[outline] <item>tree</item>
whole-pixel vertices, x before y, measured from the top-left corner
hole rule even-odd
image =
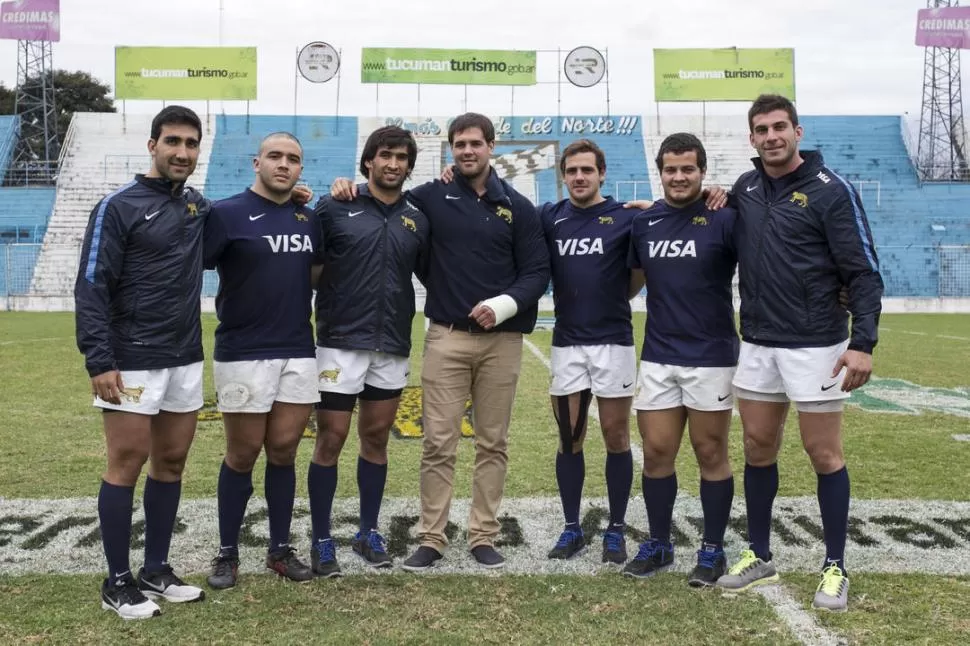
[[[100,81],[87,72],[78,71],[54,70],[53,75],[58,140],[62,142],[74,112],[116,112],[112,99],[108,97],[111,91],[109,85]],[[0,114],[10,114],[14,113],[16,88],[7,88],[0,82]],[[41,78],[28,78],[24,90],[30,95],[39,97],[42,87]]]

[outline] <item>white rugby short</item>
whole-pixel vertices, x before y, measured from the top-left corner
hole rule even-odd
[[[316,364],[314,358],[293,358],[232,361],[226,362],[214,361],[213,365],[218,411],[225,413],[269,413],[274,401],[297,404],[311,404],[319,400],[316,388]]]
[[[103,409],[151,415],[164,411],[175,413],[186,413],[199,410],[203,405],[203,389],[202,385],[203,361],[170,368],[148,370],[122,370],[120,374],[124,389],[121,394],[121,405],[106,402],[95,396],[93,405]]]
[[[745,342],[741,343],[738,368],[732,384],[740,390],[771,395],[784,395],[776,401],[815,402],[847,399],[851,395],[842,391],[841,387],[845,372],[844,367],[836,377],[832,377],[832,372],[840,356],[846,351],[848,344],[848,340],[841,343],[825,347],[781,348],[757,345]]]
[[[552,379],[549,393],[553,396],[564,396],[588,389],[597,397],[610,398],[629,397],[633,395],[636,378],[636,364],[637,360],[635,347],[612,344],[555,347],[551,347],[551,365]]]
[[[633,409],[648,411],[684,407],[699,411],[721,411],[733,408],[733,393],[731,382],[735,367],[693,367],[662,364],[646,361],[641,361],[636,395],[633,402]]]
[[[407,385],[409,373],[409,358],[381,352],[358,350],[345,350],[317,346],[316,351],[316,367],[318,372],[317,391],[324,392],[356,395],[363,391],[365,384],[384,390],[395,390],[402,389]]]

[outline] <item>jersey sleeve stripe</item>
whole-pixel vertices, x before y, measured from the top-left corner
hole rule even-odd
[[[860,197],[849,182],[836,173],[828,171],[834,176],[845,186],[848,192],[863,250],[872,270],[878,272],[878,267],[873,250],[872,243],[867,232],[862,215]]]
[[[97,265],[97,259],[100,246],[100,241],[104,217],[106,210],[111,199],[136,184],[134,180],[119,188],[105,197],[102,201],[96,215],[85,275],[85,279],[92,284],[95,282],[95,273]]]

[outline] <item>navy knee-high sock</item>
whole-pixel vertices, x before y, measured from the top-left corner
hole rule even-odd
[[[734,480],[732,476],[724,480],[712,481],[701,478],[700,489],[700,495],[704,518],[704,525],[703,542],[723,550],[723,541],[726,528],[729,520],[734,493]]]
[[[767,561],[771,560],[770,543],[770,533],[773,502],[777,493],[779,480],[777,462],[767,466],[760,467],[745,464],[744,483],[749,541],[752,550],[758,558]]]
[[[332,507],[338,480],[338,465],[325,466],[310,462],[308,474],[308,493],[311,513],[312,533],[312,543],[315,544],[330,537],[330,528]]]
[[[169,482],[159,481],[147,476],[143,499],[145,518],[145,560],[144,567],[146,572],[157,572],[162,570],[167,564],[170,545],[180,500],[181,488],[181,481]]]
[[[368,461],[358,455],[357,472],[357,480],[359,492],[360,510],[360,521],[359,528],[362,535],[378,528],[378,520],[385,487],[387,472],[387,464],[379,464]]]
[[[130,571],[129,556],[133,507],[134,487],[112,485],[102,480],[98,498],[98,510],[103,547],[109,571],[109,580],[114,581]]]
[[[672,520],[672,515],[678,487],[676,472],[669,476],[661,478],[650,478],[642,475],[642,487],[648,520],[650,537],[664,544],[669,544]]]
[[[835,562],[845,574],[844,556],[848,525],[850,494],[850,483],[847,469],[844,465],[840,470],[830,474],[817,474],[817,493],[823,528],[823,534],[826,547],[826,565]]]
[[[633,481],[633,467],[632,452],[628,450],[620,453],[607,453],[605,469],[605,474],[610,512],[610,530],[616,530],[623,531],[625,524],[625,517]]]
[[[575,453],[561,453],[557,452],[555,470],[563,511],[566,526],[574,530],[579,530],[580,522],[580,508],[585,476],[585,457],[583,452]]]
[[[233,470],[224,460],[221,466],[217,488],[220,543],[220,550],[226,550],[238,553],[238,540],[240,530],[248,502],[253,492],[252,477],[252,471],[242,472]]]
[[[295,495],[295,465],[275,465],[267,460],[265,470],[264,492],[267,504],[269,531],[269,551],[274,552],[289,546],[290,540],[290,531]]]

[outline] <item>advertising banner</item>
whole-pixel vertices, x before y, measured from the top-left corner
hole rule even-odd
[[[916,45],[925,47],[970,48],[970,7],[950,7],[928,8],[918,10],[916,38]]]
[[[654,49],[655,101],[751,101],[761,93],[779,94],[795,100],[794,71],[794,49],[750,49],[727,48],[723,49]]]
[[[366,83],[416,83],[470,85],[536,85],[536,51],[390,48],[362,48],[361,82]]]
[[[46,41],[56,42],[60,40],[60,25],[59,0],[13,0],[0,4],[0,39],[8,39]]]
[[[206,100],[255,100],[257,96],[257,50],[253,47],[120,47],[116,48],[115,73],[115,99]]]

